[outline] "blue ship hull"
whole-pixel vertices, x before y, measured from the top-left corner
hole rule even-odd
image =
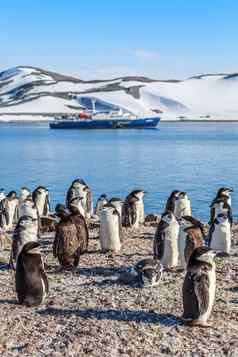
[[[104,119],[100,120],[100,119],[95,120],[91,119],[87,120],[57,120],[50,123],[50,128],[53,129],[136,129],[155,128],[158,124],[161,118],[157,117],[150,118],[145,118],[129,120],[123,119],[114,119],[112,120],[108,119]]]

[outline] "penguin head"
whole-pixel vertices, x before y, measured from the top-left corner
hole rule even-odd
[[[168,224],[170,224],[176,221],[175,215],[170,211],[167,211],[163,213],[161,217],[161,221],[166,222]]]
[[[195,218],[191,216],[182,216],[180,220],[179,218],[179,223],[182,228],[183,229],[187,229],[192,227],[195,228],[200,228],[203,234],[204,232],[204,227],[202,223],[198,220]]]
[[[48,194],[48,189],[46,187],[42,186],[38,186],[35,191],[36,195],[41,198],[46,197]]]
[[[122,199],[118,198],[111,198],[109,202],[109,203],[115,207],[116,208],[118,208],[118,206],[122,207],[124,203],[124,201]]]
[[[175,199],[179,197],[180,191],[176,190],[172,191],[172,192],[170,196],[170,198],[175,198]]]
[[[233,189],[231,188],[223,187],[219,189],[217,193],[217,197],[219,197],[224,196],[230,198],[231,196],[232,191],[233,193]]]
[[[106,211],[110,213],[110,214],[117,215],[119,214],[117,210],[114,205],[109,202],[107,202],[104,206],[103,204],[102,211],[106,212],[104,211]]]
[[[180,219],[179,219],[178,223],[179,221],[179,223],[182,228],[183,229],[190,228],[194,226],[193,222],[192,221],[192,217],[188,216],[184,216]]]
[[[80,178],[79,178],[77,179],[76,179],[72,182],[71,187],[75,189],[79,189],[83,187],[87,186],[85,182],[85,181]]]
[[[17,197],[17,193],[15,191],[11,191],[7,194],[7,198],[12,199],[18,198]]]
[[[21,187],[20,190],[20,195],[26,196],[26,198],[29,194],[30,196],[30,189],[28,189],[28,188],[24,186],[25,187]]]
[[[26,230],[31,227],[32,227],[33,223],[34,225],[35,219],[33,217],[29,216],[22,216],[19,220],[17,226],[21,229]]]
[[[69,208],[70,212],[74,213],[78,213],[80,212],[81,202],[83,199],[83,197],[75,197],[77,198],[73,198],[70,202],[69,204]]]
[[[145,195],[145,191],[140,189],[138,189],[133,191],[132,191],[130,195],[134,196],[135,197],[139,200],[143,199],[144,195]]]
[[[137,273],[140,287],[152,287],[158,285],[162,275],[163,268],[159,261],[158,260],[150,259],[145,259],[139,262],[138,262],[134,268],[134,269]]]
[[[180,200],[187,200],[188,198],[187,193],[185,192],[179,192],[178,197]]]
[[[195,249],[190,257],[188,265],[191,266],[201,262],[206,263],[212,265],[214,261],[215,255],[216,257],[216,252],[210,248],[203,246]]]
[[[63,218],[67,216],[68,214],[66,208],[67,207],[63,204],[57,204],[55,207],[55,215],[60,218]]]
[[[107,199],[107,195],[105,194],[101,194],[99,198],[99,200],[103,200],[102,201]]]

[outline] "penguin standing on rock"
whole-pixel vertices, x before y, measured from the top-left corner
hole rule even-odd
[[[37,209],[39,217],[41,218],[43,216],[48,216],[50,211],[49,194],[48,190],[46,187],[42,186],[38,186],[33,192],[32,194],[32,198],[35,205]]]
[[[229,256],[231,245],[231,224],[228,216],[227,213],[219,213],[215,219],[210,227],[209,234],[209,247],[215,250],[216,251],[218,256]]]
[[[48,281],[46,274],[44,270],[44,266],[43,262],[39,248],[39,243],[35,242],[27,242],[23,247],[17,259],[16,272],[15,277],[15,281],[16,291],[19,303],[28,307],[34,307],[39,305],[43,303],[48,293],[49,288]]]
[[[98,199],[96,203],[95,213],[97,217],[100,217],[100,214],[102,207],[108,203],[107,195],[106,194],[102,194]]]
[[[191,208],[191,204],[186,192],[180,192],[176,198],[175,203],[174,213],[176,218],[179,219],[184,216],[191,216],[192,214]]]
[[[170,195],[166,203],[165,211],[171,211],[173,214],[175,211],[175,202],[177,198],[179,198],[180,191],[176,190],[174,190]]]
[[[204,241],[205,235],[204,228],[201,222],[191,216],[183,216],[179,221],[180,226],[179,235],[179,245],[178,243],[179,251],[179,260],[183,268],[187,268],[186,267],[191,255],[195,249],[201,246],[204,246]]]
[[[210,325],[207,322],[211,314],[215,299],[216,283],[216,266],[214,260],[216,253],[211,249],[207,247],[200,247],[195,249],[190,258],[188,263],[187,270],[183,285],[183,320],[188,324],[192,326],[197,326],[206,327]]]
[[[121,248],[121,221],[119,212],[117,211],[113,205],[109,204],[106,204],[102,209],[100,215],[100,240],[101,248],[102,252],[112,251],[117,252],[119,252]]]
[[[210,206],[210,219],[209,223],[211,226],[218,215],[218,214],[227,212],[228,217],[231,225],[232,227],[233,219],[231,204],[231,194],[233,191],[233,189],[223,187],[219,189],[215,198],[212,202]]]
[[[165,269],[172,269],[178,266],[178,255],[179,257],[178,248],[179,224],[176,219],[173,213],[169,211],[167,211],[161,216],[161,220],[158,225],[155,235],[153,244],[154,248],[154,258],[159,259],[161,263]]]
[[[122,209],[122,225],[125,227],[131,227],[138,228],[140,224],[144,224],[144,204],[143,199],[145,192],[142,190],[134,190],[126,197],[125,202]]]
[[[87,249],[88,232],[85,226],[85,222],[83,218],[80,214],[77,205],[75,206],[76,214],[73,213],[74,200],[77,200],[77,198],[72,200],[70,207],[71,209],[71,214],[68,214],[64,205],[56,205],[56,214],[60,220],[56,226],[56,232],[54,241],[53,246],[53,254],[55,258],[57,257],[60,264],[63,269],[74,270],[78,266],[81,253],[82,252]],[[77,217],[78,214],[81,217]]]
[[[10,191],[7,195],[5,199],[3,199],[0,203],[0,209],[2,217],[1,220],[3,223],[3,228],[7,230],[12,230],[15,223],[16,224],[18,220],[18,206],[19,202],[15,191]]]
[[[73,181],[70,187],[67,192],[66,199],[66,207],[69,208],[70,203],[72,199],[80,197],[82,200],[81,204],[82,208],[82,215],[86,218],[90,218],[92,215],[92,209],[93,211],[92,205],[93,201],[92,197],[92,193],[89,187],[85,182],[85,181],[80,178],[78,178]]]

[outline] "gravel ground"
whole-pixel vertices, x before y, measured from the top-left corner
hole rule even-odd
[[[180,272],[165,273],[158,287],[143,289],[132,286],[121,285],[116,282],[119,275],[143,258],[150,257],[154,232],[155,228],[148,226],[136,231],[127,231],[121,253],[116,255],[99,253],[98,228],[90,229],[90,252],[82,256],[78,270],[74,272],[57,272],[58,262],[53,258],[52,251],[53,235],[44,235],[41,239],[43,252],[45,259],[50,286],[50,292],[45,304],[37,308],[26,308],[17,304],[14,288],[14,273],[4,264],[0,264],[0,356],[108,356],[112,357],[127,356],[238,356],[238,226],[234,226],[232,257],[221,260],[217,258],[217,287],[216,300],[211,320],[213,328],[194,328],[183,326],[180,317],[182,313],[182,302],[181,291],[184,274]],[[1,260],[8,259],[10,249],[5,249],[1,254]]]

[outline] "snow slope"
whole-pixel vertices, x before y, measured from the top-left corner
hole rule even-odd
[[[0,72],[0,120],[7,120],[16,116],[21,120],[30,118],[36,120],[43,117],[47,119],[51,116],[58,113],[69,113],[81,111],[81,107],[77,100],[77,96],[93,96],[120,106],[139,115],[154,115],[156,110],[162,111],[162,120],[194,119],[199,120],[203,119],[210,120],[238,120],[238,74],[210,74],[197,76],[184,80],[155,80],[144,77],[124,77],[106,80],[96,80],[86,81],[76,78],[33,67],[21,66]]]

